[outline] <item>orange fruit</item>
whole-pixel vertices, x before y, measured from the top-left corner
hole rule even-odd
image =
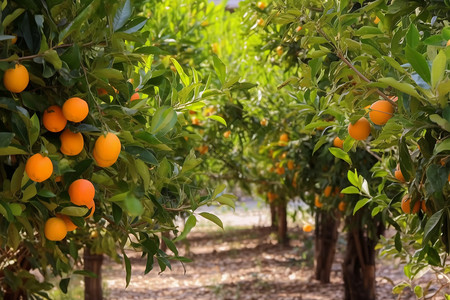
[[[58,105],[52,105],[45,110],[43,116],[43,124],[45,128],[49,131],[54,132],[58,132],[62,131],[65,127],[67,123],[67,119],[65,118],[61,109]]]
[[[98,161],[98,160],[106,162],[112,162],[112,164],[117,160],[119,155],[121,151],[121,143],[118,137],[113,133],[109,132],[105,135],[101,135],[96,141],[94,147],[94,158]]]
[[[71,183],[68,190],[70,201],[74,204],[79,206],[86,205],[89,209],[92,205],[95,195],[95,189],[93,185],[89,180],[83,179],[78,179]]]
[[[340,137],[335,137],[335,139],[333,141],[333,146],[336,147],[337,147],[342,149],[343,147],[344,141],[339,138]]]
[[[332,190],[332,186],[326,186],[325,190],[324,188],[324,193],[323,193],[325,197],[329,197],[331,194]]]
[[[13,37],[15,38],[11,39],[11,43],[12,45],[16,44],[17,40],[17,35],[13,34],[15,36]]]
[[[446,46],[450,46],[450,39],[449,39],[446,44]]]
[[[284,51],[283,52],[283,47],[282,46],[278,46],[276,49],[276,52],[278,56],[281,56],[282,55]]]
[[[27,161],[25,167],[26,172],[28,177],[32,180],[36,182],[42,182],[49,178],[53,172],[53,165],[51,161],[48,157],[45,157],[39,153],[37,153],[30,157]]]
[[[303,29],[301,28],[303,27],[299,26],[294,30],[297,32],[301,31]]]
[[[107,89],[102,88],[98,88],[97,90],[98,96],[104,96],[108,94],[106,90]]]
[[[99,158],[97,154],[95,148],[93,152],[93,157],[96,162],[96,164],[100,167],[108,167],[112,166],[115,162],[117,160],[104,160]]]
[[[95,203],[93,199],[90,200],[86,202],[88,203],[84,205],[86,205],[88,209],[91,209],[91,211],[89,215],[85,217],[87,218],[86,219],[90,217],[94,214],[95,210]]]
[[[3,81],[4,85],[7,90],[11,92],[18,93],[22,92],[28,86],[29,80],[29,75],[28,71],[25,66],[22,65],[17,63],[14,67],[14,68],[7,69],[4,74]]]
[[[348,127],[348,132],[350,136],[356,140],[365,140],[370,134],[370,124],[368,120],[364,117],[363,117],[353,124],[350,123]]]
[[[304,224],[303,227],[303,231],[306,232],[311,232],[313,229],[312,225],[308,224]]]
[[[226,138],[229,138],[231,134],[231,131],[229,130],[225,132],[224,132],[223,136]]]
[[[200,125],[200,122],[198,118],[194,116],[194,117],[191,118],[191,121],[193,125]]]
[[[289,137],[287,133],[283,133],[281,136],[280,135],[279,142],[283,143],[287,143],[289,141]]]
[[[138,92],[135,93],[131,96],[130,101],[132,101],[139,100],[140,98],[140,96]]]
[[[380,20],[377,15],[373,22],[375,22],[373,23],[377,25],[380,21]]]
[[[52,217],[47,220],[44,227],[44,232],[45,236],[48,240],[55,241],[60,241],[64,239],[67,234],[67,230],[66,223],[60,218],[56,217]]]
[[[268,121],[264,118],[260,121],[261,126],[267,126],[268,125]]]
[[[389,102],[385,100],[378,100],[370,106],[370,108],[369,117],[374,124],[379,125],[385,125],[389,119],[393,116],[394,110],[394,109],[393,105]]]
[[[201,22],[201,26],[203,26],[204,27],[209,25],[209,21],[208,20],[204,20],[206,21]]]
[[[203,155],[207,153],[209,149],[207,145],[202,145],[203,146],[200,146],[196,149],[201,153],[199,154]]]
[[[450,182],[450,174],[449,172],[448,178],[448,182]]]
[[[216,54],[219,52],[219,45],[218,43],[214,43],[210,46],[212,47],[212,52]]]
[[[291,160],[290,159],[287,163],[287,166],[289,170],[293,170],[295,167],[295,165],[293,161]]]
[[[57,214],[57,217],[63,220],[66,226],[67,231],[72,231],[76,229],[77,227],[72,221],[69,216],[64,215],[60,214]]]
[[[258,1],[260,2],[257,2],[257,7],[262,10],[264,10],[267,6],[268,5],[264,2],[262,1]]]
[[[394,173],[395,178],[401,182],[405,182],[405,179],[402,173],[399,165],[397,165],[397,167]]]
[[[342,201],[340,201],[338,205],[338,207],[339,211],[344,212],[346,210],[346,206],[347,206],[346,202]]]
[[[257,25],[262,27],[263,25],[264,27],[264,20],[261,18],[260,17],[257,21]]]
[[[67,128],[61,133],[60,138],[61,144],[60,151],[64,154],[70,156],[78,155],[83,149],[84,145],[84,141],[83,136],[80,132],[76,133],[74,133]]]
[[[426,201],[420,201],[421,205],[421,208],[424,213],[426,213],[427,212]]]
[[[58,175],[60,176],[56,176],[55,178],[55,182],[61,182],[62,180],[62,176]]]
[[[276,169],[276,173],[279,175],[281,175],[285,174],[285,170],[284,167],[277,167]]]
[[[66,119],[73,122],[77,123],[83,121],[87,116],[89,112],[89,108],[87,102],[84,100],[78,97],[72,97],[65,101],[62,108],[63,113]]]
[[[418,213],[421,207],[421,201],[416,201],[413,208],[411,209],[410,205],[411,203],[411,198],[409,198],[409,195],[405,195],[402,199],[401,204],[401,208],[403,212],[409,214],[414,213],[412,214]]]
[[[316,194],[315,197],[315,205],[317,208],[321,208],[323,205],[323,204],[320,200],[320,198],[318,194]]]
[[[267,195],[269,202],[270,203],[272,203],[278,196],[276,193],[268,192]]]

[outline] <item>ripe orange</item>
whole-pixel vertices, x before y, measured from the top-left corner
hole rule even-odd
[[[427,212],[426,201],[422,200],[424,201],[420,201],[421,205],[421,208],[424,213],[426,213]]]
[[[67,228],[65,223],[61,218],[53,217],[47,220],[44,227],[44,232],[45,236],[48,240],[55,241],[60,241],[64,239],[67,234]]]
[[[200,123],[199,119],[195,116],[191,118],[191,121],[193,125],[200,125]]]
[[[65,118],[61,109],[58,105],[52,105],[45,110],[43,116],[43,124],[45,128],[49,131],[54,132],[58,132],[62,131],[65,127],[67,123],[67,119]]]
[[[289,170],[293,170],[295,167],[295,165],[293,161],[291,160],[290,159],[287,163],[287,166]]]
[[[377,15],[373,22],[375,22],[373,23],[377,25],[380,21],[380,20]]]
[[[401,204],[401,208],[404,213],[411,214],[411,213],[413,214],[418,213],[421,207],[421,201],[416,201],[413,208],[411,209],[410,205],[411,203],[411,198],[409,198],[409,195],[405,195],[402,199]]]
[[[199,152],[202,155],[206,154],[208,152],[209,148],[207,145],[203,145],[201,146],[200,146],[196,148]]]
[[[303,231],[306,232],[311,232],[313,229],[312,225],[308,224],[304,224],[303,227]]]
[[[86,205],[89,209],[95,196],[95,189],[93,185],[89,180],[83,179],[78,179],[71,183],[68,190],[70,201],[74,204],[79,206]]]
[[[321,208],[323,205],[323,204],[320,200],[320,198],[318,194],[315,194],[315,205],[317,208]]]
[[[218,43],[214,43],[210,46],[212,47],[212,51],[215,55],[216,54],[219,52],[219,45]]]
[[[389,102],[385,100],[378,100],[370,106],[370,108],[369,117],[374,124],[378,125],[382,125],[386,124],[389,119],[393,116],[394,110],[394,109],[393,105]]]
[[[338,205],[338,207],[339,211],[344,212],[346,210],[346,206],[347,206],[346,202],[342,201],[340,201]]]
[[[278,195],[275,193],[269,191],[267,194],[267,195],[269,202],[270,203],[271,203],[278,198]]]
[[[282,175],[285,174],[285,170],[284,167],[280,167],[280,166],[276,168],[276,172],[278,175]]]
[[[332,190],[332,186],[326,186],[325,190],[324,188],[324,193],[323,193],[325,197],[329,197],[331,194]]]
[[[333,146],[336,147],[337,147],[342,149],[343,147],[344,141],[339,138],[340,137],[335,137],[335,139],[333,141]]]
[[[350,123],[348,127],[348,132],[350,136],[356,140],[365,140],[370,134],[370,124],[368,120],[364,117],[363,117],[353,124]]]
[[[449,39],[446,44],[446,46],[450,46],[450,39]]]
[[[264,19],[260,18],[257,20],[257,24],[256,22],[257,25],[262,27],[263,25],[264,27]]]
[[[64,215],[60,214],[57,214],[57,217],[63,220],[66,226],[67,231],[72,231],[76,229],[77,227],[72,221],[69,216]]]
[[[86,219],[90,217],[94,214],[95,210],[95,203],[93,199],[90,200],[86,202],[88,203],[84,205],[86,205],[88,209],[92,209],[91,210],[90,214],[86,217]]]
[[[279,145],[286,145],[289,140],[289,137],[287,133],[284,133],[280,136],[279,141]]]
[[[267,4],[265,2],[261,1],[260,0],[257,4],[257,6],[259,9],[264,10],[267,6]]]
[[[16,44],[18,37],[17,39],[17,35],[13,34],[15,36],[13,37],[15,38],[11,39],[11,43],[12,45]]]
[[[50,159],[41,155],[42,154],[38,153],[30,157],[27,161],[25,166],[25,170],[27,174],[30,179],[36,182],[42,182],[49,178],[53,172],[53,165]]]
[[[62,181],[62,176],[60,175],[55,177],[55,182],[57,182],[57,183]]]
[[[139,100],[140,98],[140,96],[138,92],[137,92],[133,94],[130,99],[130,103],[132,101]]]
[[[7,90],[11,92],[18,93],[22,92],[28,86],[29,80],[29,75],[28,71],[25,66],[24,66],[20,64],[16,64],[13,68],[7,69],[4,74],[3,81],[4,85]]]
[[[93,157],[96,162],[96,164],[100,167],[108,167],[112,166],[115,162],[117,160],[104,160],[98,157],[95,148],[93,152]]]
[[[84,100],[80,98],[76,97],[72,97],[65,101],[62,108],[63,113],[66,119],[73,122],[77,123],[83,121],[87,116],[89,112],[89,108],[87,102]]]
[[[264,118],[260,121],[261,126],[267,126],[268,125],[268,121]]]
[[[449,172],[448,178],[448,182],[450,182],[450,174]]]
[[[401,165],[397,165],[397,167],[394,174],[395,178],[401,182],[405,182],[405,179],[401,171],[400,166]]]
[[[231,131],[229,130],[225,132],[224,132],[223,136],[226,138],[229,138],[231,134]]]
[[[302,30],[302,27],[300,26],[298,26],[295,31],[298,32]]]
[[[106,90],[107,89],[102,88],[98,88],[97,90],[98,96],[104,96],[108,94]]]
[[[119,139],[114,133],[108,132],[106,136],[102,134],[96,141],[94,147],[94,152],[93,150],[94,157],[99,165],[103,163],[113,165],[117,159],[121,151],[121,143]]]
[[[276,52],[278,56],[281,56],[282,55],[284,51],[283,52],[283,47],[282,46],[278,46],[276,49]]]
[[[76,133],[74,133],[67,128],[61,133],[60,138],[61,144],[60,151],[64,154],[70,156],[78,155],[83,149],[84,145],[84,141],[83,136],[80,132]]]

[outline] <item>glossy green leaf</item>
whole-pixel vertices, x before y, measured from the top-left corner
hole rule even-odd
[[[350,165],[352,165],[352,161],[349,155],[341,149],[336,147],[330,147],[329,150],[334,156],[345,161],[346,162]]]
[[[368,203],[370,202],[370,199],[365,198],[360,200],[356,203],[356,204],[353,211],[353,215],[355,215],[357,211],[361,209],[363,207]]]
[[[409,46],[406,46],[405,50],[405,54],[408,61],[414,69],[422,78],[425,82],[430,83],[431,79],[431,76],[429,67],[427,62],[423,55],[418,52]]]
[[[117,31],[122,28],[132,15],[132,9],[130,0],[126,0],[123,6],[118,8],[114,17],[113,24],[113,31]]]
[[[420,96],[412,85],[407,83],[402,83],[393,78],[388,77],[386,78],[382,78],[378,79],[378,81],[386,84],[400,91],[410,95],[419,99],[421,99],[421,96]]]
[[[205,218],[216,224],[218,226],[223,229],[223,224],[221,220],[216,215],[209,213],[205,212],[201,212],[200,215]]]
[[[447,58],[444,52],[445,51],[440,51],[433,61],[432,65],[431,80],[431,85],[433,89],[435,88],[438,82],[442,79],[445,72]]]
[[[175,237],[174,242],[176,242],[182,240],[186,238],[188,234],[192,229],[196,225],[197,221],[196,217],[194,215],[190,215],[187,220],[185,224],[184,228],[180,235],[176,238]]]
[[[175,67],[180,78],[184,86],[186,87],[190,85],[190,79],[188,75],[186,75],[186,74],[181,66],[178,62],[178,61],[173,58],[170,58],[171,61]]]

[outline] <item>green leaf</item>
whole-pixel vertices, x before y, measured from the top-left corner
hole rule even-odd
[[[422,98],[411,84],[398,82],[396,79],[389,77],[385,78],[382,78],[378,79],[378,81],[386,84],[400,91],[417,98],[420,99]]]
[[[122,72],[116,69],[110,68],[102,68],[100,69],[96,69],[91,73],[95,76],[104,79],[119,80],[123,80],[124,78]]]
[[[175,242],[185,239],[187,235],[192,229],[194,227],[195,227],[197,220],[195,216],[194,215],[190,215],[187,220],[185,224],[184,228],[182,232],[178,237],[174,239],[174,243]]]
[[[341,191],[341,193],[346,194],[360,194],[360,193],[359,189],[354,186],[350,186],[345,188]]]
[[[356,212],[364,206],[371,200],[367,198],[365,198],[360,200],[359,200],[356,204],[353,211],[353,215],[355,215]]]
[[[59,42],[61,42],[73,32],[75,31],[79,31],[80,27],[90,18],[92,14],[96,12],[101,0],[93,0],[89,3],[87,3],[82,11],[77,13],[77,17],[64,28],[59,34]]]
[[[170,131],[174,127],[177,122],[177,115],[173,108],[168,106],[161,106],[156,112],[152,119],[150,130],[152,134],[157,134],[164,135]]]
[[[2,27],[5,28],[12,22],[22,14],[25,10],[24,8],[17,8],[14,12],[10,14],[5,16],[2,23]]]
[[[415,23],[411,23],[407,33],[406,35],[406,39],[407,45],[413,49],[416,49],[420,41],[420,36],[419,32],[414,24]]]
[[[35,114],[30,118],[31,124],[30,133],[29,137],[30,141],[30,146],[32,146],[37,140],[39,136],[40,132],[40,124],[38,116]]]
[[[352,165],[352,163],[351,159],[349,155],[341,149],[336,147],[330,147],[329,150],[334,156],[345,161],[346,162],[350,165]]]
[[[85,207],[81,207],[69,206],[68,207],[64,207],[60,212],[60,213],[68,216],[81,217],[85,216],[88,213],[89,209]]]
[[[225,195],[221,195],[221,196],[215,199],[214,200],[222,204],[222,205],[226,205],[234,209],[235,209],[235,201],[236,197],[234,195],[226,194]]]
[[[226,68],[224,63],[215,55],[213,55],[213,61],[214,69],[222,85],[224,85],[225,81],[226,73]]]
[[[347,173],[347,177],[350,183],[354,186],[358,188],[360,188],[360,184],[357,172],[356,168],[354,173],[350,169]]]
[[[11,132],[0,132],[0,148],[4,148],[9,146],[11,142],[14,137],[15,134]]]
[[[434,154],[436,154],[440,153],[444,151],[450,151],[450,138],[447,138],[447,139],[439,143],[437,143],[434,149]]]
[[[221,184],[217,186],[214,191],[211,197],[213,199],[214,199],[225,190],[226,186],[226,184]]]
[[[128,195],[126,199],[124,201],[125,206],[127,210],[131,216],[139,216],[143,214],[144,212],[144,208],[140,200],[135,197],[132,195]]]
[[[32,184],[28,186],[23,192],[21,200],[24,201],[26,201],[34,197],[37,193],[36,185]]]
[[[52,192],[49,190],[45,189],[41,189],[37,194],[39,196],[46,198],[53,198],[57,196]]]
[[[401,73],[406,73],[405,69],[393,58],[388,56],[383,56],[383,59],[389,63],[392,67]]]
[[[22,162],[21,162],[15,171],[12,177],[11,182],[11,186],[10,190],[12,194],[14,194],[20,190],[22,185],[22,180],[24,176],[25,166],[26,165]]]
[[[450,132],[450,122],[448,122],[448,121],[437,114],[432,114],[434,115],[430,115],[430,117],[429,117],[431,121],[439,125],[440,127],[448,132]]]
[[[173,252],[175,256],[178,256],[178,251],[175,245],[172,240],[171,240],[167,238],[166,238],[163,234],[162,239],[169,249]]]
[[[441,50],[438,55],[437,55],[433,61],[432,65],[431,80],[431,86],[434,90],[438,82],[442,79],[445,72],[447,59],[445,54],[443,50]]]
[[[67,294],[69,282],[70,282],[70,278],[65,278],[60,280],[59,286],[61,290],[64,294]]]
[[[225,126],[227,126],[227,124],[225,120],[221,117],[217,115],[212,115],[207,118],[212,119],[216,121],[217,121]]]
[[[189,86],[190,84],[190,79],[188,75],[186,75],[180,64],[174,58],[170,58],[171,61],[174,65],[181,80],[185,87]]]
[[[431,79],[431,76],[429,67],[427,62],[423,55],[418,52],[412,48],[408,45],[407,45],[405,49],[405,54],[408,61],[414,69],[422,78],[425,82],[430,83]]]
[[[321,146],[328,142],[328,140],[327,136],[323,135],[325,136],[321,136],[317,143],[315,145],[313,150],[313,154],[319,149],[320,149]]]
[[[19,232],[17,228],[14,224],[15,223],[10,223],[8,227],[8,245],[14,250],[16,250],[18,247],[21,241],[21,236],[20,238]]]
[[[420,285],[416,285],[414,288],[414,292],[416,296],[418,299],[423,297],[423,290],[421,286]]]
[[[402,173],[404,177],[407,182],[413,177],[415,173],[414,169],[414,165],[410,154],[405,140],[404,138],[401,138],[399,142],[399,158],[400,168]]]
[[[60,70],[62,67],[62,62],[56,50],[52,50],[49,50],[45,51],[43,56],[46,61],[50,63],[54,66],[56,70]]]
[[[393,287],[392,293],[395,294],[401,294],[406,287],[410,287],[410,284],[403,282],[401,283],[400,283]]]
[[[131,146],[125,146],[125,152],[126,152],[132,155],[136,158],[141,160],[149,164],[157,166],[159,163],[154,155],[151,151],[139,146],[135,146],[129,145]]]
[[[205,212],[203,212],[199,214],[201,215],[201,216],[209,220],[217,225],[221,228],[223,229],[223,224],[222,222],[216,215]]]
[[[424,234],[422,245],[426,245],[430,239],[433,243],[439,236],[440,228],[442,221],[442,216],[444,211],[445,210],[441,209],[431,216],[425,225]]]
[[[123,27],[132,15],[132,9],[130,0],[126,0],[123,7],[119,7],[114,17],[113,24],[113,31],[115,32]]]
[[[400,232],[397,232],[394,239],[395,245],[395,249],[399,252],[403,251],[402,250],[402,244],[400,234]]]
[[[139,159],[135,160],[135,163],[138,174],[139,174],[143,181],[143,186],[145,191],[148,191],[148,189],[150,186],[150,182],[151,178],[150,177],[150,173],[149,168],[145,162]]]
[[[125,265],[126,273],[126,286],[127,288],[130,282],[131,276],[131,264],[130,260],[124,251],[123,252],[123,256]]]

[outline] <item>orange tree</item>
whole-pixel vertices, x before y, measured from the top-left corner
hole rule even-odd
[[[2,57],[0,64],[3,79],[0,102],[1,141],[0,146],[0,249],[1,253],[0,292],[4,299],[45,298],[47,290],[53,287],[50,278],[60,278],[59,286],[66,293],[71,274],[93,275],[87,271],[78,269],[79,250],[85,247],[85,253],[104,253],[125,266],[128,285],[132,267],[124,249],[139,250],[147,260],[146,273],[152,270],[155,260],[162,271],[171,266],[170,260],[189,261],[179,256],[173,240],[164,239],[173,254],[167,254],[159,249],[160,239],[158,233],[172,230],[177,236],[175,240],[184,239],[196,222],[195,209],[202,205],[220,203],[233,206],[233,197],[223,193],[223,187],[206,192],[197,182],[199,160],[191,147],[184,145],[184,138],[188,133],[183,115],[189,105],[208,97],[208,84],[196,77],[194,69],[188,76],[175,59],[170,61],[178,73],[173,72],[144,46],[149,31],[142,30],[148,19],[144,16],[133,16],[131,1],[112,3],[94,0],[81,3],[62,1],[49,3],[30,1],[10,1],[2,5],[1,46]],[[182,213],[187,219],[183,232],[179,231],[172,220]],[[221,226],[220,220],[213,214],[199,214]],[[136,88],[143,92],[136,101],[132,96]]]
[[[301,72],[286,83],[293,83],[301,89],[317,88],[324,101],[325,107],[333,110],[337,120],[329,124],[335,128],[344,141],[342,150],[333,150],[333,155],[347,160],[360,145],[379,156],[381,161],[373,170],[372,177],[379,177],[375,181],[367,176],[359,176],[357,172],[347,173],[353,186],[343,191],[361,197],[354,207],[355,216],[365,210],[371,216],[381,216],[398,230],[395,241],[397,251],[402,250],[401,227],[405,221],[411,224],[407,232],[423,237],[415,255],[408,265],[408,274],[410,278],[419,273],[424,264],[415,269],[414,264],[425,259],[429,264],[440,265],[444,264],[438,253],[448,252],[448,208],[445,200],[449,197],[448,170],[448,103],[449,81],[448,77],[449,29],[445,25],[449,10],[449,4],[435,1],[424,2],[396,1],[392,3],[385,1],[363,2],[351,1],[299,2],[276,6],[266,20],[283,25],[285,30],[282,41],[290,42],[298,51],[287,52],[292,61],[298,62]],[[414,207],[413,212],[419,212],[419,201],[423,201],[423,210],[428,212],[397,218],[401,204],[404,212],[410,212],[409,207]],[[348,299],[357,299],[358,295],[351,293],[347,286],[346,290]],[[366,269],[363,258],[358,258],[362,269]],[[317,121],[316,127],[321,121],[318,114],[311,122]],[[386,181],[386,174],[393,180],[394,185]],[[364,295],[374,297],[373,291]],[[416,293],[420,297],[421,291],[420,287]],[[404,236],[405,243],[410,239]],[[405,191],[409,196],[403,198]]]

